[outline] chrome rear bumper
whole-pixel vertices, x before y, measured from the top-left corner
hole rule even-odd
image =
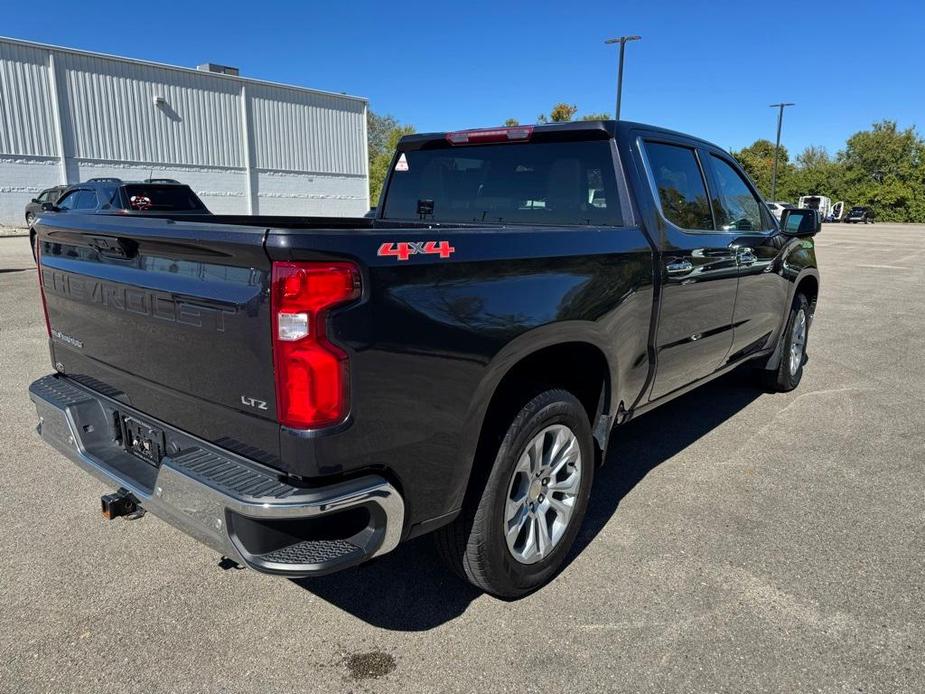
[[[371,475],[317,488],[296,487],[282,480],[276,471],[189,435],[62,376],[51,375],[34,382],[28,391],[39,416],[38,432],[44,440],[83,469],[110,486],[125,489],[134,496],[139,505],[223,555],[262,572],[295,576],[318,575],[339,570],[394,549],[401,539],[405,504],[396,489],[383,477]],[[115,423],[120,416],[137,417],[164,431],[169,452],[156,467],[125,450],[118,439],[120,432]]]

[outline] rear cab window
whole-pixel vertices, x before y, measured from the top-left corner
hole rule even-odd
[[[448,223],[621,226],[623,219],[610,139],[587,141],[507,143],[430,148],[402,151],[391,175],[383,204],[382,219],[444,222]]]
[[[189,186],[181,185],[147,184],[130,184],[123,186],[124,203],[127,210],[142,211],[200,211],[206,208]]]

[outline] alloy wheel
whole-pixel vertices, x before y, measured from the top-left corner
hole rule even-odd
[[[545,428],[530,440],[522,452],[511,478],[505,506],[503,531],[511,554],[520,563],[533,564],[548,556],[560,542],[573,516],[581,484],[581,452],[578,438],[570,428],[560,423]]]
[[[803,362],[807,331],[806,312],[801,308],[796,315],[792,331],[790,353],[790,371],[791,375],[796,375]]]

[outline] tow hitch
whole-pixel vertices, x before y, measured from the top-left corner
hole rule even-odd
[[[102,516],[108,520],[112,520],[119,517],[126,517],[130,519],[136,519],[142,517],[145,512],[143,508],[139,506],[136,498],[126,489],[120,488],[117,492],[101,496],[101,508]]]

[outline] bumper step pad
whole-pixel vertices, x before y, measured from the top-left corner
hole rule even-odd
[[[307,540],[258,556],[261,561],[282,564],[305,565],[316,565],[348,559],[353,552],[362,555],[362,550],[351,542],[344,540]]]

